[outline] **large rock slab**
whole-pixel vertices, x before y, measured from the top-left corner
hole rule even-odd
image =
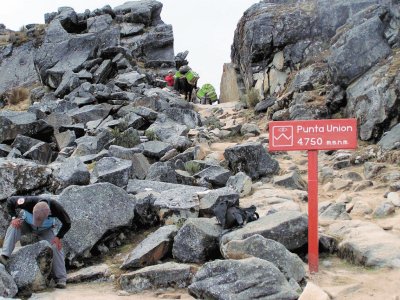
[[[44,136],[53,133],[53,127],[49,125],[43,120],[38,120],[35,114],[27,112],[0,111],[0,142],[14,140],[17,136],[19,134],[31,137]]]
[[[235,205],[239,205],[239,196],[238,192],[232,189],[224,187],[226,188],[221,188],[213,190],[206,191],[205,193],[200,193],[198,194],[200,202],[200,216],[204,216],[211,217],[215,215],[213,209],[221,202],[227,201],[228,202]]]
[[[400,254],[398,250],[400,246],[400,237],[385,231],[380,227],[370,222],[356,221],[342,221],[330,225],[326,233],[334,237],[338,243],[338,252],[339,256],[348,260],[353,263],[363,265],[367,267],[381,267],[400,268]]]
[[[382,137],[378,144],[383,150],[387,151],[400,148],[400,124],[398,124],[392,128],[387,134]]]
[[[45,166],[37,164],[33,162],[21,159],[10,159],[0,158],[0,199],[5,199],[12,195],[25,193],[34,190],[39,189],[47,185],[49,178],[51,174],[51,170]]]
[[[149,289],[172,288],[185,288],[191,283],[197,268],[193,266],[185,264],[180,264],[173,262],[168,262],[163,264],[153,266],[149,266],[133,272],[121,275],[119,282],[123,290],[124,290],[130,293],[137,293]]]
[[[281,211],[262,217],[256,221],[247,224],[242,228],[226,234],[222,236],[220,246],[221,244],[221,252],[224,253],[224,245],[230,241],[235,240],[240,240],[245,239],[256,234],[263,236],[265,238],[274,240],[282,244],[289,250],[293,250],[301,247],[307,243],[308,231],[308,220],[307,216],[299,212],[293,211]]]
[[[196,193],[204,191],[207,189],[201,187],[197,187],[185,186],[184,188],[168,190],[160,193],[157,197],[154,203],[154,207],[161,221],[170,224],[175,224],[181,219],[194,218],[198,217],[199,211],[199,200]]]
[[[204,299],[222,299],[226,300],[231,299],[278,299],[293,300],[298,298],[298,295],[289,284],[282,273],[271,262],[257,258],[248,258],[240,260],[218,260],[207,263],[197,272],[192,284],[188,288],[190,294],[197,298]]]
[[[71,186],[65,189],[59,196],[59,200],[70,216],[72,224],[71,228],[64,238],[65,250],[66,258],[72,261],[81,256],[89,257],[91,248],[100,240],[105,237],[105,234],[117,229],[130,226],[134,216],[134,202],[130,195],[125,192],[124,190],[109,183],[100,183],[82,187],[78,186]]]
[[[147,237],[136,247],[132,251],[126,258],[121,266],[122,269],[137,268],[141,268],[147,266],[156,264],[159,261],[172,249],[172,242],[174,237],[178,231],[177,226],[173,225],[169,225],[167,226],[163,226]]]
[[[111,271],[109,266],[106,264],[101,264],[99,265],[91,266],[68,274],[67,279],[67,283],[80,283],[84,282],[93,281],[105,280],[111,275]]]
[[[243,240],[233,240],[224,245],[224,258],[229,259],[241,259],[253,256],[266,260],[274,264],[285,276],[288,280],[293,279],[297,282],[302,281],[306,276],[304,265],[301,259],[297,255],[290,252],[281,244],[275,241],[268,239],[266,239],[260,235],[254,235]]]
[[[371,10],[360,13],[360,16],[364,14],[367,19],[362,21],[356,17],[345,25],[350,29],[341,32],[337,34],[334,39],[336,42],[332,45],[330,57],[328,59],[328,63],[332,73],[334,81],[341,84],[347,85],[365,72],[380,60],[388,56],[392,52],[384,36],[385,25],[380,18],[385,12],[376,8],[375,13],[371,13]]]
[[[104,182],[108,182],[120,187],[125,187],[128,183],[131,174],[132,164],[131,160],[126,160],[113,157],[104,157],[97,162],[93,170],[92,175],[91,182],[93,183]]]
[[[16,284],[17,284],[19,293],[23,295],[31,295],[32,292],[44,290],[46,288],[47,278],[50,275],[53,253],[51,245],[46,241],[40,241],[40,242],[20,248],[12,254],[7,265],[7,269],[14,279]]]
[[[58,193],[67,187],[71,185],[86,185],[90,183],[90,174],[88,169],[84,163],[78,158],[74,157],[66,158],[61,164],[58,169],[53,172],[52,188]]]
[[[222,232],[222,228],[214,219],[202,218],[189,218],[179,230],[174,240],[172,251],[174,258],[181,262],[192,263],[200,263],[220,257],[218,242],[219,237]]]
[[[176,189],[183,189],[187,187],[185,185],[169,183],[149,180],[142,180],[132,179],[131,181],[130,179],[127,188],[127,192],[133,194],[137,194],[143,192],[162,193],[160,192]]]
[[[269,175],[276,173],[279,168],[278,162],[269,155],[265,149],[264,146],[259,143],[255,143],[251,142],[245,144],[233,146],[226,149],[224,153],[224,158],[228,161],[229,167],[234,173],[243,172],[245,173],[253,179],[257,179],[264,176]]]

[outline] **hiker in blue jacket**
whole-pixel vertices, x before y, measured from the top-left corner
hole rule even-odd
[[[71,221],[69,216],[63,207],[57,201],[38,196],[12,196],[7,201],[7,209],[12,218],[11,223],[7,230],[3,246],[2,254],[0,257],[0,263],[7,266],[7,261],[15,247],[15,245],[20,239],[22,234],[31,233],[38,236],[40,240],[45,240],[52,244],[53,258],[52,271],[55,278],[57,288],[65,288],[67,276],[64,258],[64,254],[62,248],[62,239],[69,230],[71,226]],[[59,219],[62,225],[56,236],[53,231],[55,227],[55,218]]]

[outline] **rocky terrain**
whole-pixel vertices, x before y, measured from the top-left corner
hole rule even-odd
[[[7,268],[0,267],[0,297],[29,297],[36,299],[113,298],[123,294],[126,298],[219,299],[396,299],[399,294],[396,279],[400,277],[400,164],[398,43],[400,10],[399,4],[377,1],[262,1],[247,10],[238,24],[232,48],[231,72],[225,73],[222,82],[231,82],[241,101],[212,106],[189,103],[165,88],[163,77],[169,68],[184,64],[187,53],[174,55],[172,27],[160,19],[162,3],[146,0],[79,13],[66,6],[46,15],[46,24],[29,24],[22,32],[13,32],[0,25],[0,160],[0,238],[4,235],[10,220],[5,208],[5,200],[12,195],[46,195],[60,201],[72,218],[72,227],[63,240],[69,274],[67,291],[55,291],[49,279],[51,256],[50,245],[46,242],[22,241],[23,246],[13,253]],[[359,148],[354,151],[320,151],[319,158],[320,273],[309,274],[307,264],[307,157],[303,152],[268,153],[268,121],[273,120],[332,118],[355,117],[359,122]],[[224,230],[213,215],[213,208],[223,201],[256,207],[261,219],[234,230]]]

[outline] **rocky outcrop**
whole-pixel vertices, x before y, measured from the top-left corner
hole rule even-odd
[[[363,140],[377,140],[386,131],[399,122],[399,97],[396,89],[399,71],[394,66],[398,60],[397,50],[399,25],[398,4],[391,1],[383,3],[377,0],[342,2],[344,1],[308,0],[299,2],[286,1],[267,1],[255,4],[246,11],[237,26],[231,53],[232,63],[239,67],[239,81],[244,82],[247,94],[254,88],[260,95],[261,104],[271,95],[283,101],[278,101],[268,109],[268,116],[274,120],[333,118],[338,111],[343,117],[356,118],[360,121],[359,137]]]

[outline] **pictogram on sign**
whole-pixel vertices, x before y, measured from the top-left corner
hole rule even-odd
[[[276,147],[289,147],[293,146],[293,126],[276,126],[274,127],[273,128],[273,138],[272,142],[275,148]]]

